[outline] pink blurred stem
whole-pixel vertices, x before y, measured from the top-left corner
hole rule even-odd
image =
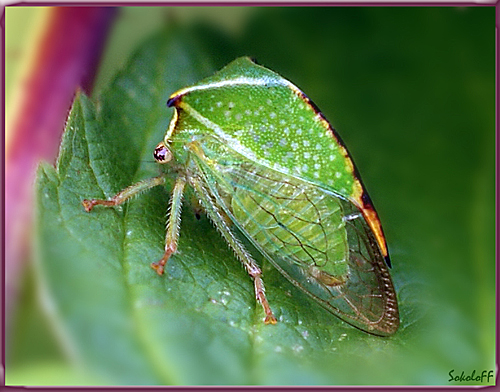
[[[19,292],[20,278],[29,258],[31,229],[33,221],[33,188],[35,173],[39,161],[43,159],[54,162],[69,109],[76,90],[80,87],[89,94],[104,44],[116,10],[112,8],[100,7],[55,7],[49,10],[48,20],[41,35],[36,37],[37,43],[33,59],[26,77],[22,82],[21,98],[10,130],[11,136],[6,151],[5,188],[5,236],[6,318],[9,319]]]

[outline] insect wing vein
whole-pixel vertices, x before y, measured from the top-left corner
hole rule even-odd
[[[201,173],[212,195],[238,229],[277,269],[295,285],[314,298],[324,307],[345,321],[363,330],[380,335],[389,335],[395,332],[399,323],[396,297],[390,276],[374,236],[359,210],[352,204],[321,188],[289,175],[276,172],[251,161],[214,139],[211,143],[206,140],[194,152],[196,170]]]

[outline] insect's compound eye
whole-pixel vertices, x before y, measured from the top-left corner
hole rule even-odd
[[[172,158],[172,154],[171,152],[165,144],[164,142],[160,142],[156,147],[153,154],[155,160],[159,163],[164,163],[169,162]]]

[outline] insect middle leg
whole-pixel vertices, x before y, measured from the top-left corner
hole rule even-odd
[[[170,208],[169,217],[167,223],[167,227],[165,243],[165,252],[162,258],[158,261],[151,264],[151,267],[161,276],[164,272],[164,268],[171,255],[176,252],[178,240],[181,217],[181,212],[183,192],[186,182],[185,177],[178,177],[175,184],[170,203]]]
[[[277,320],[272,311],[265,295],[265,289],[262,277],[262,271],[248,252],[234,234],[228,224],[220,210],[213,201],[208,191],[200,179],[191,179],[190,183],[192,184],[206,212],[226,241],[233,250],[238,258],[242,263],[254,282],[254,287],[256,299],[262,306],[266,316],[264,322],[267,324],[276,324]]]

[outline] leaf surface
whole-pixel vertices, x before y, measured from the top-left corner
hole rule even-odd
[[[88,383],[131,384],[447,384],[450,369],[488,368],[492,363],[490,339],[470,331],[491,331],[492,282],[486,278],[493,272],[488,260],[494,253],[488,229],[494,222],[488,218],[488,206],[493,206],[492,167],[489,127],[494,126],[494,118],[479,102],[489,105],[488,95],[478,91],[494,74],[491,68],[464,79],[459,68],[447,84],[430,67],[425,68],[432,83],[440,81],[457,91],[455,103],[460,109],[460,119],[453,117],[454,111],[432,111],[434,116],[418,118],[398,99],[399,83],[420,93],[419,112],[426,112],[425,89],[404,74],[391,78],[382,67],[357,87],[337,82],[337,95],[319,88],[317,94],[307,88],[300,75],[329,75],[332,53],[317,54],[319,64],[299,55],[315,48],[293,29],[301,24],[302,10],[284,14],[275,36],[295,37],[297,64],[278,51],[270,54],[258,46],[260,33],[273,31],[272,9],[249,26],[237,52],[221,42],[212,47],[206,30],[163,32],[146,41],[94,104],[82,94],[76,95],[55,169],[46,164],[40,166],[37,184],[38,212],[37,271],[54,328],[68,358],[88,375]],[[204,78],[238,56],[255,53],[262,64],[272,68],[305,89],[339,130],[355,159],[382,219],[392,253],[393,275],[400,306],[402,326],[393,338],[374,337],[346,325],[300,292],[265,261],[257,257],[263,268],[268,299],[279,321],[277,325],[263,325],[261,307],[255,302],[251,280],[205,216],[198,219],[191,195],[186,194],[178,253],[170,259],[164,276],[157,276],[149,264],[162,256],[170,185],[146,192],[120,208],[96,208],[88,215],[81,206],[82,198],[107,198],[136,181],[158,174],[151,152],[166,130],[172,113],[165,105],[170,93]],[[348,43],[337,48],[338,82],[352,66]],[[386,50],[398,54],[399,68],[412,76],[413,53],[400,51],[397,46]],[[383,87],[392,101],[372,99],[365,94]],[[361,11],[343,10],[345,18],[371,19]],[[365,41],[355,28],[349,38],[358,46]],[[401,146],[415,145],[413,135],[418,135],[419,150],[406,151]],[[404,133],[397,125],[405,122],[401,117],[414,119]],[[394,116],[387,117],[383,102],[394,106]],[[384,42],[393,33],[388,29],[375,38]],[[336,36],[342,25],[333,24],[327,34]],[[463,130],[474,125],[478,130],[474,137]],[[371,129],[373,133],[361,138],[360,129]],[[420,26],[422,14],[416,14],[414,26]],[[311,88],[323,85],[311,76]],[[369,57],[385,56],[366,49]],[[456,21],[451,31],[458,31],[462,21]],[[473,309],[473,303],[484,303],[484,308]],[[486,115],[477,119],[474,107]],[[323,103],[333,95],[332,107]],[[462,305],[452,306],[454,295]],[[469,161],[458,159],[467,151]],[[446,126],[450,121],[460,132]],[[454,146],[445,143],[454,136]],[[452,265],[457,273],[447,275]],[[359,103],[361,110],[348,109]],[[479,290],[463,290],[468,285]],[[477,96],[464,94],[471,89]]]

